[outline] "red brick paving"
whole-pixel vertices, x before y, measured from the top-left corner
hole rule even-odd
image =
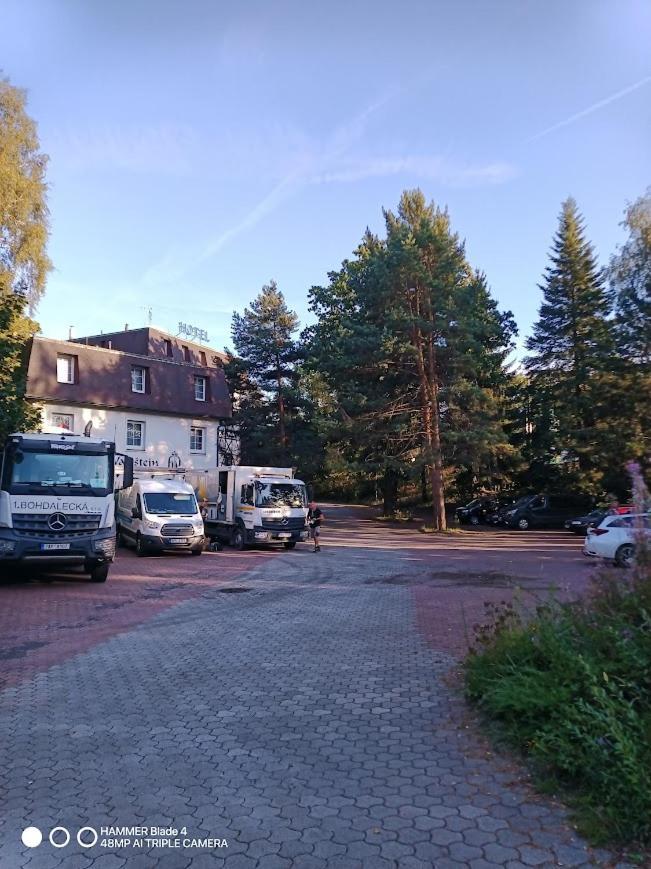
[[[162,611],[202,594],[208,588],[229,584],[274,555],[272,550],[259,550],[241,553],[232,551],[205,553],[197,559],[183,554],[139,559],[130,551],[120,550],[105,584],[89,583],[84,576],[57,576],[52,583],[35,577],[0,585],[0,688],[7,688],[89,649],[103,641],[146,622]]]

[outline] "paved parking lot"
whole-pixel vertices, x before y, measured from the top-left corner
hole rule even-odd
[[[374,522],[363,509],[328,508],[323,551],[264,551],[140,559],[122,552],[106,586],[77,581],[16,583],[0,587],[0,650],[2,689],[0,700],[0,867],[201,867],[387,867],[608,866],[609,854],[590,851],[574,832],[561,807],[533,795],[516,766],[489,753],[449,677],[486,599],[505,599],[514,593],[532,601],[556,585],[565,596],[585,590],[591,566],[581,557],[579,540],[563,535],[473,531],[437,538]],[[21,831],[32,824],[44,832],[46,841],[31,850],[20,843]],[[93,847],[82,847],[74,839],[82,826],[95,827],[101,836]],[[71,843],[59,849],[46,840],[56,825],[71,831]],[[151,827],[179,831],[152,834]],[[118,831],[102,838],[102,827]]]

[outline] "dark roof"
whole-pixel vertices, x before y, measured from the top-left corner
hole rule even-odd
[[[226,359],[226,355],[222,352],[181,337],[172,335],[150,326],[141,328],[89,336],[72,339],[74,343],[93,345],[115,350],[166,359],[187,364],[202,365],[202,353],[205,357],[207,367],[220,367]]]
[[[131,409],[190,417],[227,418],[231,416],[231,404],[223,368],[196,365],[73,342],[35,337],[32,342],[28,370],[27,397],[35,400],[96,407]],[[77,360],[74,383],[58,383],[57,378],[57,354],[74,355]],[[146,393],[134,393],[131,388],[131,370],[134,365],[147,368]],[[194,375],[201,375],[207,379],[206,402],[198,401],[194,398]]]

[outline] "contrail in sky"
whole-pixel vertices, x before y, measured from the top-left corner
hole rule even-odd
[[[647,76],[637,82],[593,104],[587,108],[545,129],[526,140],[525,145],[538,140],[557,130],[569,125],[582,118],[614,102],[651,82],[651,76]]]

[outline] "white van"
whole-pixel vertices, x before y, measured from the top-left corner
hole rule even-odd
[[[118,545],[134,546],[139,557],[149,552],[171,550],[186,550],[197,556],[204,550],[204,528],[203,521],[192,486],[185,481],[165,479],[136,479],[132,486],[119,492],[117,500],[116,520]]]

